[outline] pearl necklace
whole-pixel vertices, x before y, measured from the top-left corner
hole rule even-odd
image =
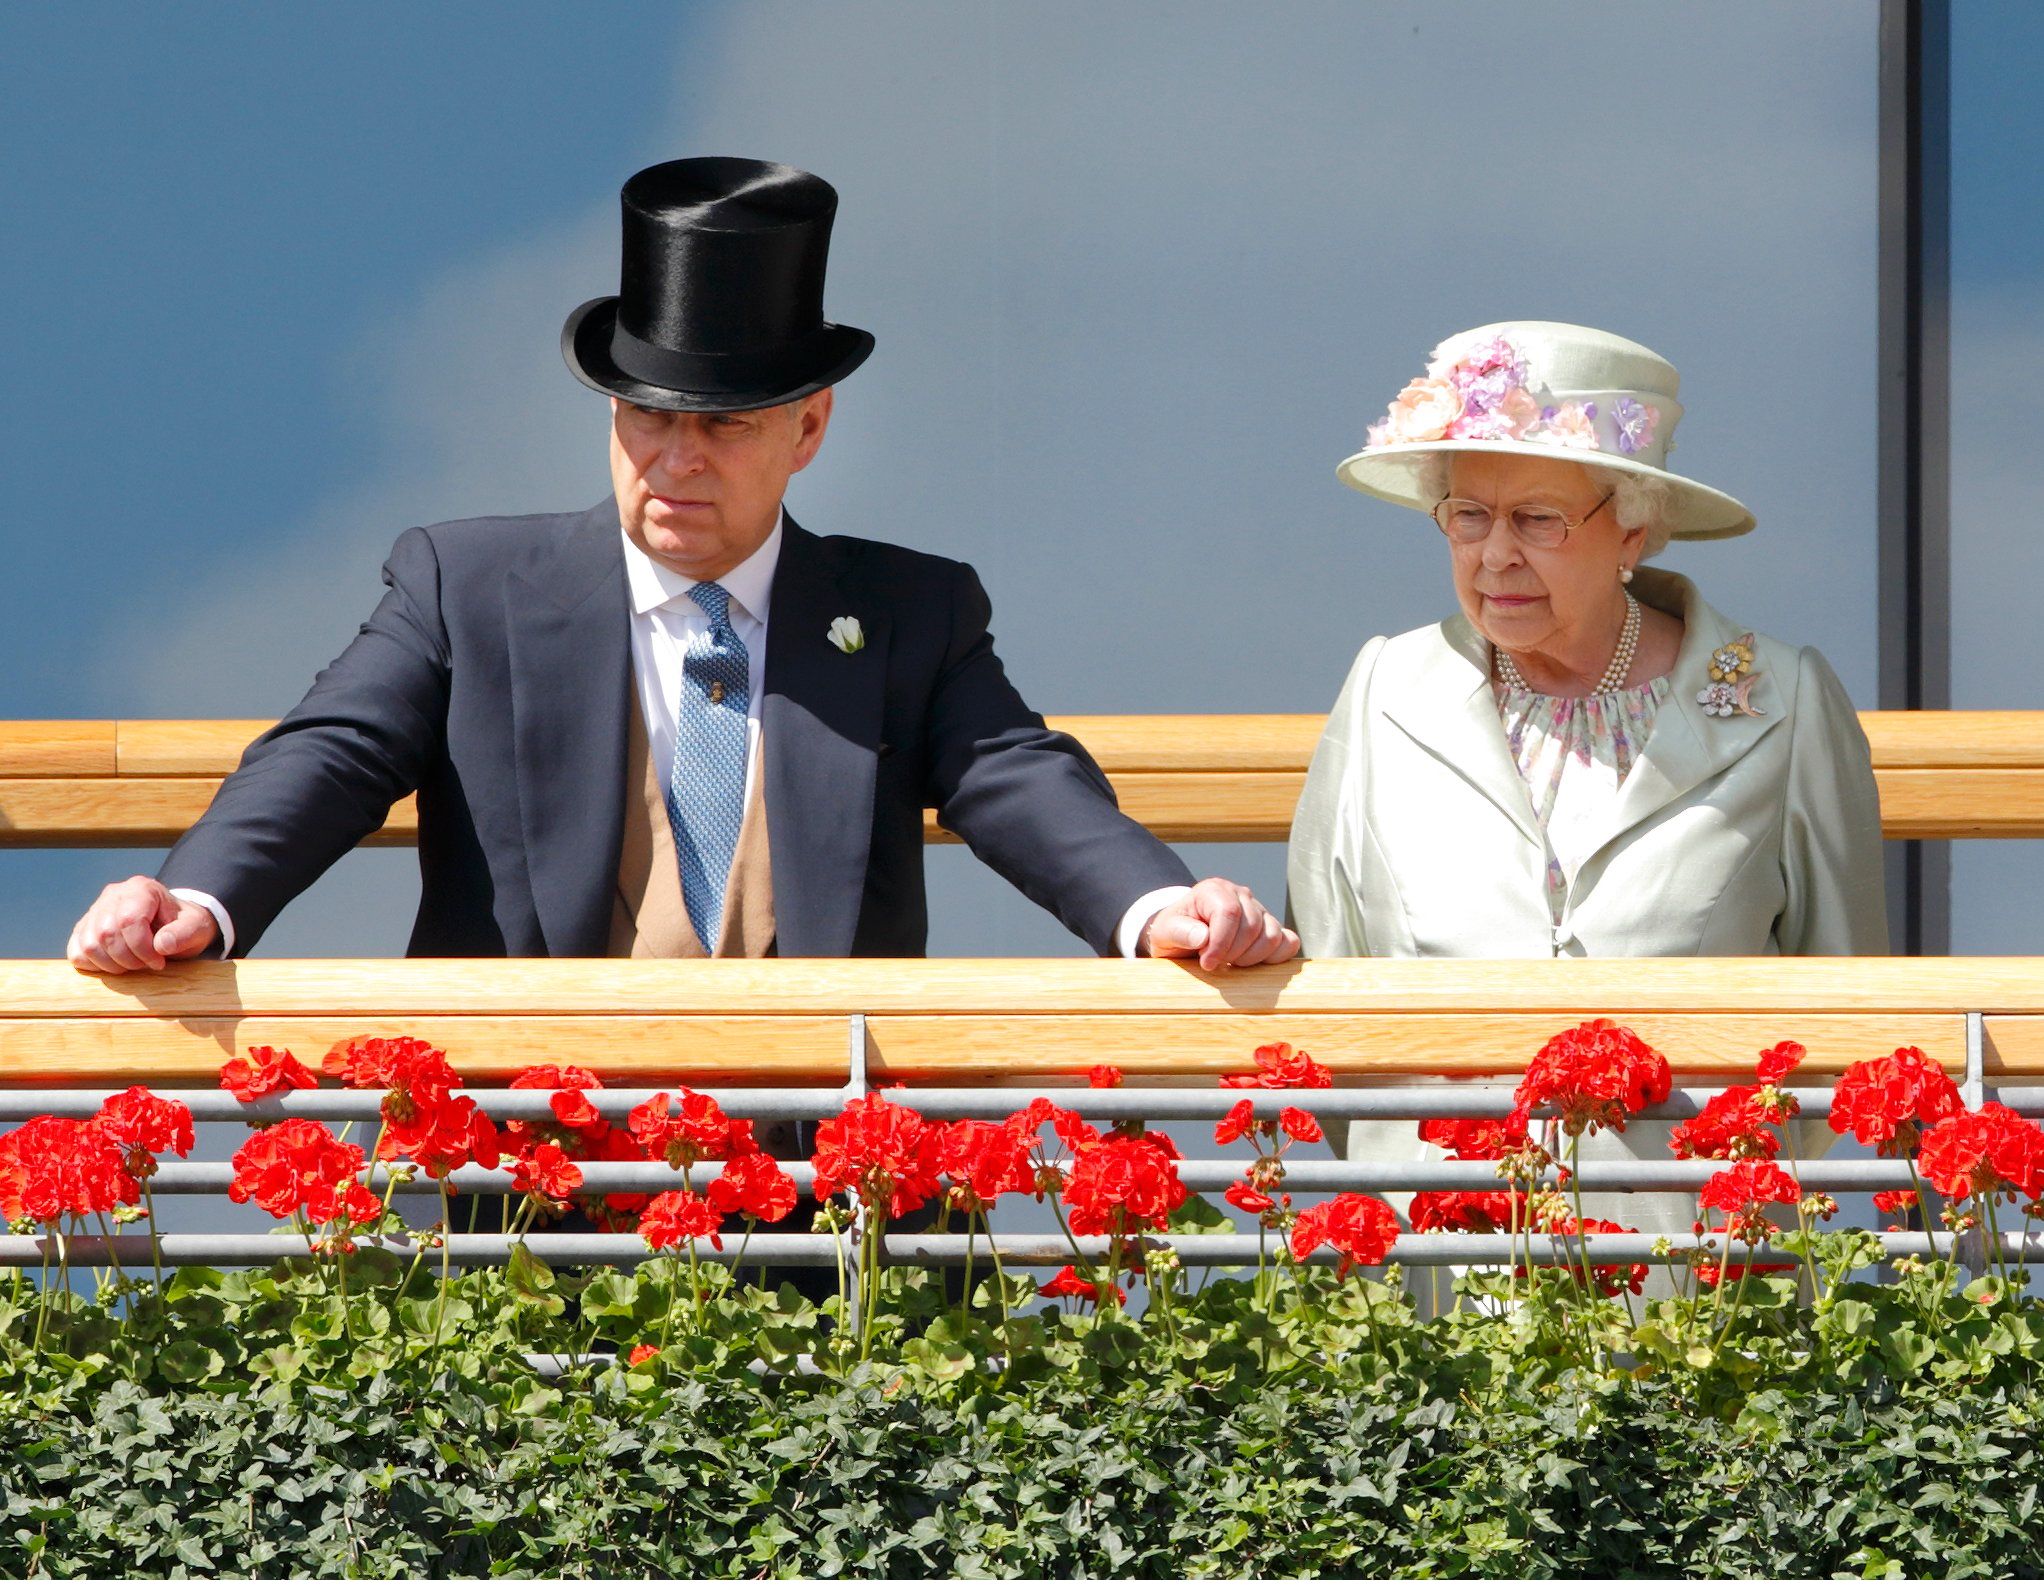
[[[1624,594],[1626,609],[1620,636],[1613,656],[1591,694],[1602,694],[1621,690],[1633,664],[1642,620],[1641,605],[1628,589]],[[1494,648],[1498,677],[1506,687],[1529,692],[1533,691],[1509,653],[1500,648]]]

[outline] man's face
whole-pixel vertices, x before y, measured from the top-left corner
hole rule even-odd
[[[757,550],[775,528],[788,478],[811,462],[822,442],[832,410],[832,390],[826,389],[787,404],[748,411],[700,414],[659,411],[612,400],[611,471],[623,529],[635,545],[676,571],[695,580],[714,580],[728,573]]]

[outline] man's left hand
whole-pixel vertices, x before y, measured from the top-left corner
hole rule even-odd
[[[1290,960],[1301,946],[1297,934],[1284,926],[1243,886],[1218,877],[1201,880],[1187,895],[1160,910],[1143,930],[1136,953],[1161,958],[1197,958],[1200,968],[1211,971],[1226,966],[1249,966]]]

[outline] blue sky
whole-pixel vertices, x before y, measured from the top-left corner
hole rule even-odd
[[[553,341],[564,313],[615,279],[615,188],[637,165],[688,152],[747,152],[816,168],[842,190],[831,309],[879,335],[879,353],[845,389],[831,443],[790,502],[806,523],[969,557],[989,581],[1002,648],[1031,698],[1048,711],[1304,711],[1325,707],[1360,641],[1445,612],[1446,575],[1423,524],[1337,487],[1331,468],[1440,337],[1494,317],[1576,318],[1643,339],[1682,367],[1689,410],[1676,465],[1747,498],[1764,524],[1750,539],[1671,554],[1721,608],[1825,651],[1862,701],[1872,702],[1873,7],[1728,0],[1641,7],[1309,1],[1256,15],[1224,4],[749,3],[561,8],[557,5],[10,9],[0,16],[0,167],[7,175],[5,473],[13,515],[0,716],[265,715],[286,707],[376,599],[375,566],[398,531],[446,515],[582,506],[603,489],[600,406],[564,374]],[[1961,19],[1957,273],[1967,301],[2024,304],[2036,296],[2038,118],[2020,90],[2044,54],[2034,15],[1968,0]],[[407,855],[360,853],[279,925],[267,953],[393,952],[406,931]],[[96,885],[151,856],[9,852],[0,953],[49,954]],[[933,858],[941,951],[1063,952],[1070,941],[952,850]],[[2029,696],[2036,674],[2002,637],[2019,578],[1984,574],[1960,673]],[[2029,344],[1960,308],[1960,362],[1991,392]],[[1200,862],[1277,890],[1276,849],[1203,851]],[[1982,876],[1997,937],[2032,914]],[[1976,474],[2021,448],[1980,424]]]

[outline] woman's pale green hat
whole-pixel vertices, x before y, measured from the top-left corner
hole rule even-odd
[[[1394,400],[1383,422],[1370,426],[1366,448],[1340,463],[1336,474],[1352,487],[1395,504],[1429,513],[1438,501],[1432,482],[1439,470],[1425,458],[1448,452],[1489,451],[1557,459],[1659,479],[1669,487],[1666,521],[1674,538],[1698,540],[1737,536],[1753,529],[1755,518],[1738,499],[1665,469],[1683,407],[1677,397],[1680,376],[1670,363],[1643,346],[1607,332],[1565,323],[1522,321],[1487,325],[1452,336],[1436,347],[1424,377],[1412,381]]]

